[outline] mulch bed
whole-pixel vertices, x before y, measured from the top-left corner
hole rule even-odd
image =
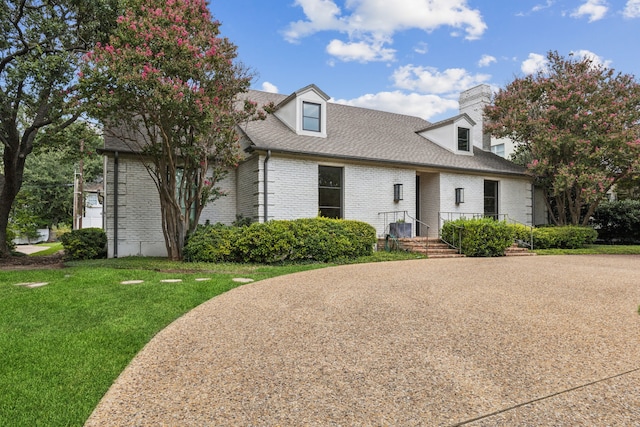
[[[23,270],[47,268],[62,268],[64,267],[62,254],[53,254],[55,255],[35,256],[12,256],[4,258],[0,258],[0,270]]]

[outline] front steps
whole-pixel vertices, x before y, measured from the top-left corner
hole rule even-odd
[[[382,238],[378,239],[378,250],[384,250],[388,248],[395,249],[424,254],[429,258],[449,258],[464,257],[464,255],[460,254],[457,249],[453,249],[447,244],[436,238],[417,237],[409,238],[386,239]],[[505,250],[505,256],[530,256],[537,255],[526,248],[519,247],[515,244]],[[396,248],[396,241],[398,247]]]

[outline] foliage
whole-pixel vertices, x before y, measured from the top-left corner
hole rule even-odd
[[[573,226],[552,227],[540,227],[534,229],[534,249],[541,249],[557,248],[564,249],[575,249],[583,247],[586,245],[594,243],[597,237],[597,233],[592,227]]]
[[[458,234],[460,231],[460,241],[462,254],[472,257],[492,257],[505,255],[505,250],[513,244],[514,240],[514,230],[505,222],[486,217],[471,219],[462,218],[452,221],[445,222],[442,229],[442,234],[444,239],[450,242],[458,242]]]
[[[84,174],[84,182],[93,182],[102,176],[102,159],[97,150],[102,144],[102,138],[85,121],[78,121],[54,135],[44,132],[39,135],[33,152],[26,161],[22,188],[15,200],[10,220],[17,225],[23,224],[26,216],[31,217],[30,223],[38,224],[36,228],[55,226],[60,223],[72,223],[74,180],[75,173],[79,172],[78,163],[82,158]],[[82,139],[85,150],[79,150],[79,143]]]
[[[579,61],[562,57],[556,52],[548,52],[549,68],[536,74],[516,79],[496,94],[493,104],[485,108],[485,131],[497,137],[508,137],[522,145],[517,158],[530,159],[527,165],[529,172],[534,176],[536,185],[542,187],[547,195],[546,202],[556,224],[586,224],[600,202],[605,199],[607,191],[616,183],[627,179],[640,171],[640,86],[631,75],[617,74],[587,58]]]
[[[527,243],[531,241],[532,237],[533,228],[529,226],[523,224],[515,223],[508,223],[508,227],[512,229],[514,235],[514,239],[517,241],[527,242]]]
[[[71,232],[71,227],[68,225],[64,223],[59,223],[61,224],[55,225],[52,227],[51,231],[56,240],[59,241],[63,235],[68,233]]]
[[[74,230],[61,236],[60,239],[64,248],[65,254],[65,258],[71,260],[80,260],[102,258],[106,258],[107,252],[106,248],[107,242],[107,237],[103,230],[98,228],[86,228],[84,229]]]
[[[222,195],[218,183],[240,160],[237,125],[246,121],[266,117],[253,101],[239,99],[249,88],[252,76],[236,59],[236,46],[220,35],[219,22],[213,21],[205,0],[179,1],[153,0],[132,0],[124,16],[118,17],[117,26],[108,43],[99,43],[86,57],[81,73],[81,85],[87,96],[91,114],[105,122],[118,123],[120,127],[106,129],[129,146],[132,151],[141,153],[140,159],[154,181],[159,192],[164,234],[167,251],[171,259],[180,259],[186,235],[195,229],[204,206]]]
[[[640,200],[620,200],[618,201],[605,202],[599,205],[594,214],[592,220],[592,225],[597,231],[599,240],[633,243],[640,242]]]
[[[12,205],[22,185],[25,162],[37,143],[35,138],[44,128],[53,134],[71,124],[80,114],[74,89],[74,72],[84,51],[96,41],[104,40],[114,22],[117,11],[118,0],[6,0],[0,4],[0,144],[4,147],[3,158],[4,181],[0,193],[0,256],[8,255],[5,236]]]
[[[189,261],[265,263],[313,261],[322,262],[332,262],[370,255],[376,240],[375,229],[368,224],[357,221],[322,218],[313,219],[281,220],[264,223],[254,223],[245,227],[231,227],[222,225],[208,226],[200,226],[190,237],[185,247],[185,260]]]

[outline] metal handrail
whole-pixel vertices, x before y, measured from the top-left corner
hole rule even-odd
[[[427,224],[410,215],[408,211],[404,210],[402,211],[394,211],[378,212],[378,215],[384,215],[384,230],[383,235],[389,235],[389,224],[392,222],[396,222],[401,219],[403,222],[407,222],[407,218],[412,222],[414,226],[412,229],[412,237],[416,236],[415,231],[417,223],[426,228],[426,236],[429,237],[429,230],[431,227]],[[425,245],[426,248],[428,248],[428,240],[427,238]],[[389,221],[390,215],[393,219],[393,221]]]

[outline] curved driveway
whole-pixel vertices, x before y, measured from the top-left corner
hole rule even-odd
[[[617,426],[640,425],[640,256],[540,256],[484,259],[436,259],[342,266],[294,274],[242,286],[202,304],[159,333],[124,371],[86,423],[90,426],[184,426],[386,426],[604,425]]]

